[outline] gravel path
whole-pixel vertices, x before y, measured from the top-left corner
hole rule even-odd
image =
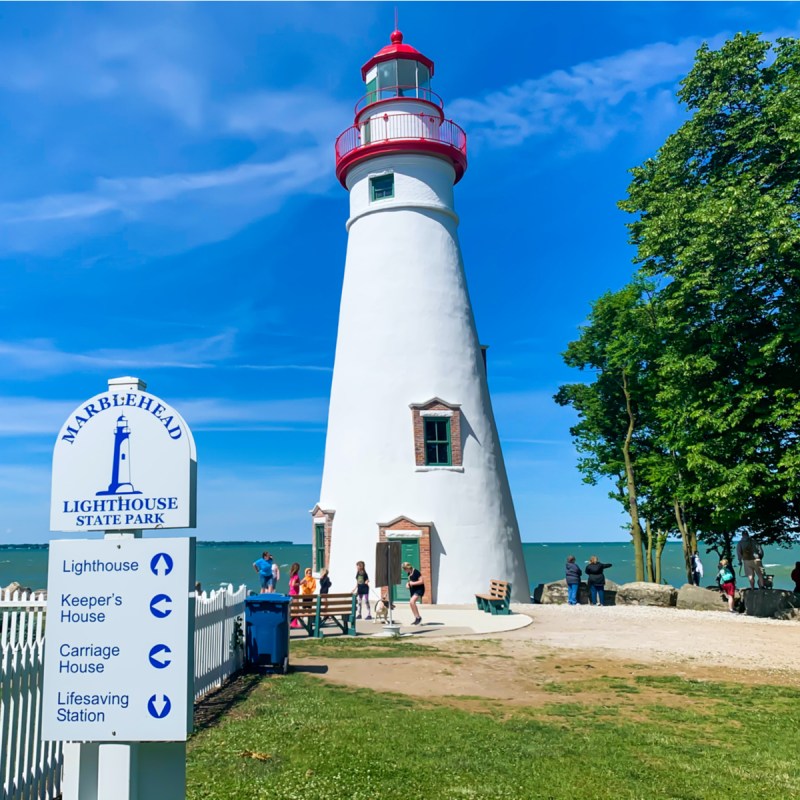
[[[513,605],[514,610],[532,616],[533,625],[502,635],[507,640],[532,641],[541,646],[559,649],[595,653],[604,657],[627,659],[648,663],[692,662],[709,666],[800,674],[800,622],[756,618],[719,611],[695,611],[639,606],[616,606],[604,607],[556,605]]]

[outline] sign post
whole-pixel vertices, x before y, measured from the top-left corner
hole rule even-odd
[[[109,380],[109,390],[80,405],[63,426],[54,450],[50,529],[73,532],[105,531],[104,540],[54,540],[50,542],[42,739],[65,741],[63,800],[182,800],[185,796],[185,741],[192,728],[193,696],[194,538],[142,538],[142,528],[194,527],[196,502],[196,454],[192,434],[181,416],[158,398],[145,392],[146,385],[134,377]]]

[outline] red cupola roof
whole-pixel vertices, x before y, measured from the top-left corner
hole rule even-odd
[[[376,64],[396,59],[405,59],[418,61],[426,66],[429,70],[432,77],[434,73],[434,63],[428,58],[411,46],[403,43],[403,35],[399,30],[395,30],[391,35],[391,44],[384,47],[375,54],[361,69],[362,75],[362,79],[366,80],[366,76],[369,70]]]

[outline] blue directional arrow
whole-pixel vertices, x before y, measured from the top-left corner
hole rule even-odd
[[[152,666],[158,669],[162,669],[166,667],[171,663],[171,659],[164,657],[172,653],[172,651],[166,644],[157,644],[150,649],[149,656],[149,660]]]
[[[165,694],[161,696],[162,700],[158,701],[158,695],[153,694],[148,702],[147,708],[150,715],[157,719],[161,719],[165,717],[170,713],[171,707],[171,701]]]
[[[163,618],[168,616],[172,613],[172,609],[167,605],[172,603],[172,598],[165,594],[156,594],[150,602],[150,610],[153,615],[158,618]]]
[[[169,575],[173,568],[173,559],[169,554],[162,552],[158,553],[151,559],[150,566],[151,571],[156,575]]]

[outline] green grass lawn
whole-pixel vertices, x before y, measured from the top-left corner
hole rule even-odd
[[[488,701],[468,711],[454,706],[450,697],[425,702],[404,696],[330,686],[309,674],[297,673],[284,677],[267,677],[250,686],[251,691],[214,724],[198,731],[189,742],[187,799],[196,800],[291,800],[405,800],[565,798],[587,800],[606,798],[708,798],[781,800],[800,797],[800,692],[794,689],[756,685],[722,684],[654,677],[624,679],[598,677],[564,686],[566,697],[537,708],[510,707]],[[312,646],[316,657],[389,655],[392,651],[381,645],[358,645],[353,640]],[[581,692],[604,701],[581,702]],[[429,656],[437,652],[427,647],[413,651]]]

